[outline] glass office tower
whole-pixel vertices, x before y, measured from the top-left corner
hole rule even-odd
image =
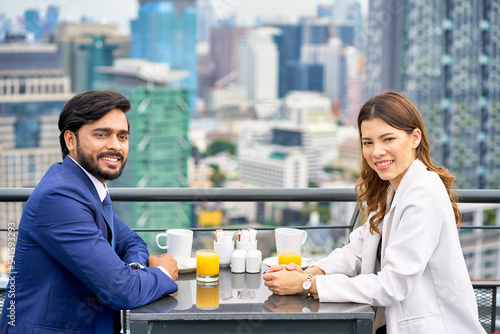
[[[182,76],[176,71],[169,71],[168,65],[149,62],[136,59],[122,59],[115,61],[113,67],[102,67],[98,69],[98,78],[94,87],[99,90],[110,89],[119,92],[131,100],[131,110],[126,113],[131,127],[131,134],[129,138],[129,147],[128,162],[121,177],[110,183],[110,187],[150,188],[154,187],[177,188],[188,187],[187,166],[191,152],[191,148],[187,137],[190,116],[189,107],[189,89],[185,88],[169,86],[169,80],[179,80]],[[129,226],[137,228],[191,228],[191,203],[175,202],[170,203],[156,202],[133,202],[131,203],[113,203],[117,213]],[[155,247],[154,233],[146,233],[142,236],[147,242],[149,247]]]
[[[500,90],[498,86],[500,74],[500,28],[499,24],[500,2],[491,0],[462,0],[448,1],[428,0],[410,3],[408,32],[409,40],[407,76],[407,93],[416,102],[429,130],[431,151],[438,162],[445,165],[457,178],[457,187],[462,188],[498,188],[500,184],[500,148],[497,144],[500,138]]]
[[[197,9],[195,0],[175,0],[171,1],[153,0],[140,0],[140,7],[137,19],[131,22],[131,57],[156,62],[169,64],[173,70],[189,70],[189,74],[181,83],[190,88],[191,112],[195,111],[198,92],[198,59],[196,51],[197,33]]]
[[[372,96],[388,89],[394,89],[405,93],[417,106],[424,119],[429,137],[431,149],[435,163],[446,166],[457,178],[456,183],[459,188],[500,188],[500,146],[496,145],[500,137],[500,89],[498,85],[500,77],[500,21],[500,2],[492,0],[429,0],[402,2],[392,7],[380,0],[371,0],[370,4],[369,35],[369,46],[367,72],[368,95]]]

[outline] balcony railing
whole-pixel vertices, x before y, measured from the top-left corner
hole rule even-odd
[[[341,188],[335,189],[319,188],[193,188],[110,188],[111,197],[113,201],[124,202],[356,202],[356,195],[353,189]],[[460,203],[477,203],[500,204],[500,190],[459,189],[457,193],[460,199]],[[34,188],[0,188],[0,202],[26,202]],[[348,225],[327,225],[300,227],[310,229],[353,229],[358,217],[359,212],[357,206],[353,212],[352,217]],[[500,230],[500,226],[462,226],[461,229],[495,229]],[[140,232],[148,232],[163,231],[163,229],[147,228],[133,230]],[[194,231],[207,231],[214,230],[214,228],[193,228]],[[256,229],[271,230],[275,227],[259,227]],[[7,228],[0,228],[0,231],[7,231]]]
[[[111,199],[116,202],[356,202],[356,195],[353,189],[341,188],[337,189],[309,188],[294,189],[290,188],[259,188],[255,189],[243,188],[110,188]],[[459,189],[457,193],[460,199],[460,203],[467,203],[500,204],[500,190]],[[32,192],[33,188],[0,188],[0,202],[26,202]],[[352,231],[358,219],[359,211],[357,206],[353,211],[349,224],[341,225],[297,226],[306,229],[345,229]],[[491,315],[498,314],[493,305],[497,304],[495,298],[491,296],[493,303],[490,298],[486,310],[486,320],[491,319]],[[462,225],[461,229],[492,230],[500,230],[500,226],[466,226]],[[138,232],[156,232],[165,230],[158,228],[134,228]],[[213,231],[215,228],[191,228],[195,231]],[[259,230],[272,230],[276,227],[254,227]],[[224,230],[239,229],[229,226],[224,226]],[[6,228],[0,228],[0,232],[9,230]],[[127,322],[124,317],[124,324]],[[476,289],[476,293],[481,290]]]

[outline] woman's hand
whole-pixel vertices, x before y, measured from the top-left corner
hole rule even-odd
[[[267,273],[275,272],[280,271],[285,269],[291,271],[296,270],[294,271],[303,272],[302,268],[298,265],[294,263],[291,263],[287,265],[274,265],[269,268],[266,272]]]
[[[268,287],[273,293],[280,295],[291,295],[303,292],[302,291],[302,282],[306,281],[307,275],[303,273],[301,268],[299,266],[295,267],[296,265],[292,267],[283,265],[279,266],[272,266],[263,276],[264,281],[264,285]],[[300,268],[300,273],[296,268]],[[281,270],[278,270],[278,267],[281,267]]]

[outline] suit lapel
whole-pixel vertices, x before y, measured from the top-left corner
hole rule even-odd
[[[97,192],[95,186],[86,173],[68,156],[64,160],[62,164],[63,168],[67,169],[85,184],[87,190],[89,194],[88,199],[91,200],[96,210],[96,225],[98,229],[102,232],[104,238],[108,241],[110,241],[110,233],[107,232],[110,230],[105,220],[104,212],[104,208]]]
[[[387,210],[382,223],[381,231],[382,235],[381,256],[381,264],[385,254],[385,250],[389,241],[392,224],[392,219],[394,211],[396,204],[396,194],[391,186],[388,191],[386,202],[390,205]]]

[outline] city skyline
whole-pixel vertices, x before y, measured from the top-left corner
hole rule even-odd
[[[49,6],[55,6],[59,7],[61,20],[71,22],[77,22],[83,17],[104,23],[117,24],[120,32],[124,34],[130,34],[130,21],[137,18],[139,7],[139,0],[108,0],[104,2],[93,0],[82,2],[71,0],[29,0],[21,2],[7,2],[3,4],[0,13],[4,14],[14,22],[16,19],[23,18],[25,10],[34,9],[40,11],[43,16]],[[308,1],[298,0],[206,0],[211,3],[216,18],[223,18],[233,12],[237,15],[237,25],[251,26],[257,18],[267,19],[286,16],[287,13],[290,17],[309,16],[315,16],[318,5],[333,4],[337,0],[312,0]],[[361,5],[364,17],[368,12],[368,0],[357,0]],[[120,7],[120,11],[115,10]]]

